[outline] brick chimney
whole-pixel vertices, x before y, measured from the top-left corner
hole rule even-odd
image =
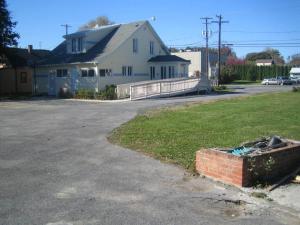
[[[34,45],[28,45],[28,53],[31,54],[32,54],[33,46]]]

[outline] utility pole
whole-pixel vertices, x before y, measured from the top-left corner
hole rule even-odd
[[[202,24],[206,24],[205,25],[206,28],[204,32],[206,41],[206,69],[207,77],[208,79],[209,71],[209,57],[208,42],[209,36],[208,25],[209,23],[210,25],[209,20],[213,19],[209,17],[203,17],[199,19],[205,20],[206,21]]]
[[[72,27],[71,26],[67,24],[64,24],[60,26],[66,27],[65,28],[66,35],[68,35],[68,28]]]
[[[218,21],[212,21],[212,23],[218,23],[219,27],[219,32],[218,49],[218,70],[217,85],[219,85],[219,81],[221,72],[221,27],[223,23],[229,23],[229,21],[222,21],[223,18],[221,14],[220,15],[216,15],[216,16],[218,19]]]

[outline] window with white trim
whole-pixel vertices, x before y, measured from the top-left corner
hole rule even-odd
[[[169,69],[169,78],[174,78],[175,76],[175,67],[173,66],[169,66],[168,71]]]
[[[126,66],[122,66],[122,75],[125,76],[127,75],[127,70]]]
[[[133,38],[133,53],[137,53],[138,51],[138,39],[137,38]]]
[[[112,74],[112,70],[110,69],[99,69],[99,73],[100,77],[111,76]]]
[[[77,41],[77,51],[80,52],[82,51],[82,38],[78,38]]]
[[[89,69],[88,72],[88,77],[94,77],[95,75],[95,70],[93,69]]]
[[[127,71],[128,71],[127,75],[130,76],[132,76],[132,66],[128,66]]]
[[[76,40],[74,37],[71,41],[71,50],[72,52],[76,52]]]
[[[81,77],[87,77],[88,75],[88,70],[86,69],[81,69]]]
[[[150,49],[150,55],[153,55],[154,53],[154,42],[152,41],[150,41],[150,47],[149,45]]]
[[[56,72],[56,76],[59,77],[67,77],[68,75],[68,70],[66,69],[57,69]]]
[[[122,75],[125,76],[132,76],[133,72],[133,67],[131,66],[122,66]]]
[[[151,66],[150,69],[150,76],[151,80],[155,79],[155,66]]]

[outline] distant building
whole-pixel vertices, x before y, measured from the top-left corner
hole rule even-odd
[[[206,50],[204,49],[199,50],[201,51],[193,51],[175,52],[170,54],[175,55],[191,62],[189,66],[189,77],[193,77],[198,76],[201,74],[203,75],[207,75],[206,68]],[[219,53],[210,51],[209,54],[209,62],[208,73],[208,77],[212,77],[216,76],[218,59],[218,54]],[[221,58],[221,63],[225,62],[227,57],[223,56]]]
[[[35,80],[34,74],[35,68],[36,63],[40,60],[48,56],[51,53],[47,50],[33,49],[31,44],[30,46],[29,44],[28,49],[24,48],[7,48],[0,56],[0,94],[4,95],[17,94],[32,93],[33,89],[33,84]]]
[[[292,69],[291,67],[290,73],[290,77],[295,78],[296,78],[300,79],[300,67],[293,67]]]
[[[259,66],[270,66],[275,64],[274,60],[272,59],[260,59],[256,60],[256,65]]]

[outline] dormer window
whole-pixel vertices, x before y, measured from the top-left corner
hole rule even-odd
[[[77,41],[77,51],[80,52],[82,51],[82,38],[78,38]]]
[[[76,40],[74,37],[72,40],[72,52],[76,52]]]
[[[71,52],[74,53],[78,53],[82,52],[83,48],[83,38],[81,37],[79,38],[72,38],[71,41]]]

